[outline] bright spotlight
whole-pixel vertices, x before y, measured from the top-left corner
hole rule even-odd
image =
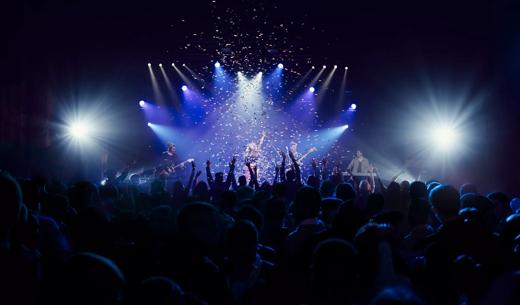
[[[280,69],[283,69],[284,67],[285,66],[281,63],[279,63],[277,67]]]
[[[323,65],[323,69],[327,68],[326,67],[326,65]]]
[[[454,128],[447,126],[438,126],[432,129],[432,138],[434,145],[440,149],[440,150],[445,151],[452,149],[457,140],[458,136]]]
[[[309,92],[314,93],[315,91],[315,87],[311,86],[309,89]]]
[[[185,85],[183,85],[181,88],[182,91],[185,91],[189,88]]]
[[[146,64],[149,66],[147,67],[151,67],[151,63]]]
[[[143,100],[139,101],[139,105],[140,107],[144,107],[145,106],[145,102],[146,101]]]
[[[357,105],[354,103],[350,105],[350,109],[352,110],[356,110],[357,109]]]
[[[160,62],[159,67],[162,67],[162,63],[161,64]]]
[[[89,125],[84,122],[80,121],[75,121],[77,122],[72,122],[68,127],[68,131],[70,136],[77,140],[83,140],[89,137],[90,136],[92,131]]]
[[[240,76],[242,75],[242,72],[239,71],[237,74]]]
[[[150,122],[148,122],[147,125],[148,127],[152,127],[152,123]]]
[[[313,69],[315,69],[315,66],[310,67]]]
[[[174,63],[170,64],[173,66],[171,67],[175,67],[175,64]]]
[[[337,69],[337,65],[334,65],[334,69]]]
[[[222,65],[218,62],[219,61],[215,62],[214,66],[217,68],[218,68]]]
[[[182,66],[185,67],[187,65],[183,63]]]
[[[349,67],[345,66],[345,70],[348,70],[348,68]]]

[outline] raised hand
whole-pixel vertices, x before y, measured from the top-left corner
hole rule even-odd
[[[286,153],[282,150],[280,150],[280,154],[285,161],[286,158]]]
[[[196,168],[195,163],[196,162],[192,161],[190,162],[193,170]]]
[[[208,159],[206,162],[206,166],[209,167],[210,167],[211,163],[212,162]]]
[[[197,171],[195,176],[196,178],[200,176],[202,172],[200,171],[201,170]]]

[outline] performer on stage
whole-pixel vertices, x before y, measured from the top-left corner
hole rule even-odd
[[[266,136],[266,132],[262,132],[262,135],[257,145],[255,142],[248,143],[246,146],[246,150],[244,154],[244,159],[245,163],[249,163],[253,169],[254,168],[256,167],[258,172],[258,164],[260,160],[261,156],[261,149],[264,142]],[[249,179],[250,177],[249,170],[245,165],[244,170],[244,175]]]
[[[350,163],[347,168],[350,173],[354,175],[358,174],[362,174],[370,172],[370,165],[368,159],[365,158],[360,150],[358,150],[355,157]]]
[[[169,142],[167,145],[167,150],[162,153],[162,161],[164,164],[168,164],[171,166],[178,164],[179,160],[176,151],[176,147],[174,143]]]
[[[174,143],[169,142],[167,145],[167,150],[162,153],[160,159],[156,168],[156,176],[164,178],[170,176],[176,172],[173,167],[179,163],[179,160],[176,151],[176,147]]]
[[[291,142],[289,147],[289,151],[292,152],[292,153],[296,160],[298,160],[303,156],[297,150],[297,148],[298,144],[296,142],[292,141]]]

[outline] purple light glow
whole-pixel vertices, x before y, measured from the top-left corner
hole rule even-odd
[[[142,101],[139,101],[139,106],[141,107],[145,107],[145,103],[146,104],[144,100],[140,100]]]

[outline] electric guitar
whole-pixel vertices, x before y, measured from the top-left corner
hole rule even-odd
[[[301,167],[303,164],[303,159],[304,159],[309,155],[312,153],[317,151],[317,148],[315,147],[311,147],[302,155],[298,158],[296,160],[297,164]],[[293,165],[292,162],[286,166],[289,168]]]
[[[169,165],[163,165],[156,168],[155,176],[165,175],[169,175],[175,172],[175,168],[176,169],[180,167],[183,167],[185,164],[190,163],[194,161],[194,158],[189,158],[189,159],[174,165],[173,164]]]

